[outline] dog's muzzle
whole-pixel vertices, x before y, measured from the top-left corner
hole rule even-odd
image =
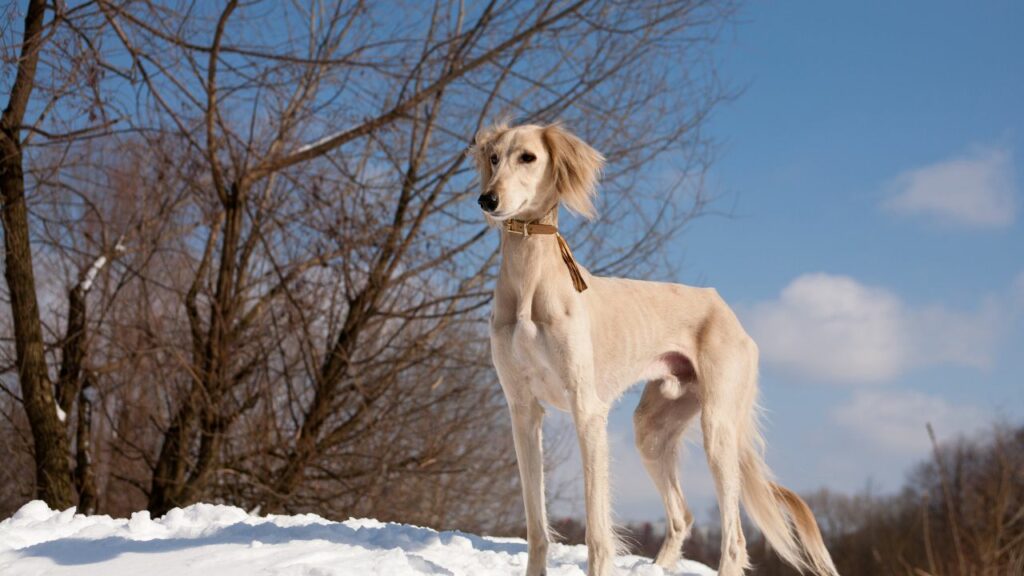
[[[499,202],[497,195],[493,192],[488,192],[481,195],[478,199],[478,203],[482,210],[489,213],[494,211],[497,207]]]

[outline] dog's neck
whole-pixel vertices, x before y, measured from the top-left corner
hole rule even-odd
[[[496,294],[498,309],[508,312],[514,309],[519,317],[532,315],[532,302],[540,288],[546,292],[550,289],[571,294],[574,290],[565,264],[560,253],[557,237],[551,234],[526,236],[508,231],[503,224],[501,230],[501,258]],[[557,206],[539,218],[529,221],[532,224],[545,224],[558,227],[558,210]]]
[[[557,204],[549,210],[547,210],[541,217],[528,220],[526,221],[530,223],[541,224],[546,224],[554,226],[557,228],[558,224],[559,208]]]

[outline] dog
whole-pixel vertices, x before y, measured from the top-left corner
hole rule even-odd
[[[559,206],[593,220],[596,185],[604,164],[604,156],[559,124],[513,126],[498,124],[479,131],[468,151],[477,166],[481,190],[478,202],[488,222],[501,230],[501,258],[489,326],[492,357],[509,409],[525,507],[528,548],[527,576],[544,576],[550,535],[545,512],[542,446],[543,403],[571,413],[577,433],[584,473],[589,576],[611,575],[617,546],[610,508],[607,418],[614,401],[635,383],[646,382],[634,419],[636,444],[648,472],[663,499],[667,517],[666,537],[655,561],[662,568],[674,568],[693,522],[677,478],[678,450],[682,434],[693,418],[700,414],[705,451],[715,482],[721,517],[721,576],[740,576],[749,566],[740,515],[740,501],[780,557],[799,569],[823,576],[838,576],[810,508],[797,495],[773,482],[763,458],[764,442],[757,423],[758,348],[715,289],[672,284],[593,276],[578,265],[558,229]]]

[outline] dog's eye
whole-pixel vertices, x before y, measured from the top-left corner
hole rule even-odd
[[[531,163],[536,160],[536,156],[533,154],[528,152],[524,152],[520,157],[521,162],[526,163]]]
[[[498,164],[498,157],[495,153],[490,156],[490,162],[493,166]]]

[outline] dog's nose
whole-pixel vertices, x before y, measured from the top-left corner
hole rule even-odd
[[[492,212],[498,207],[498,199],[496,194],[491,190],[480,196],[478,199],[478,203],[485,212]]]

